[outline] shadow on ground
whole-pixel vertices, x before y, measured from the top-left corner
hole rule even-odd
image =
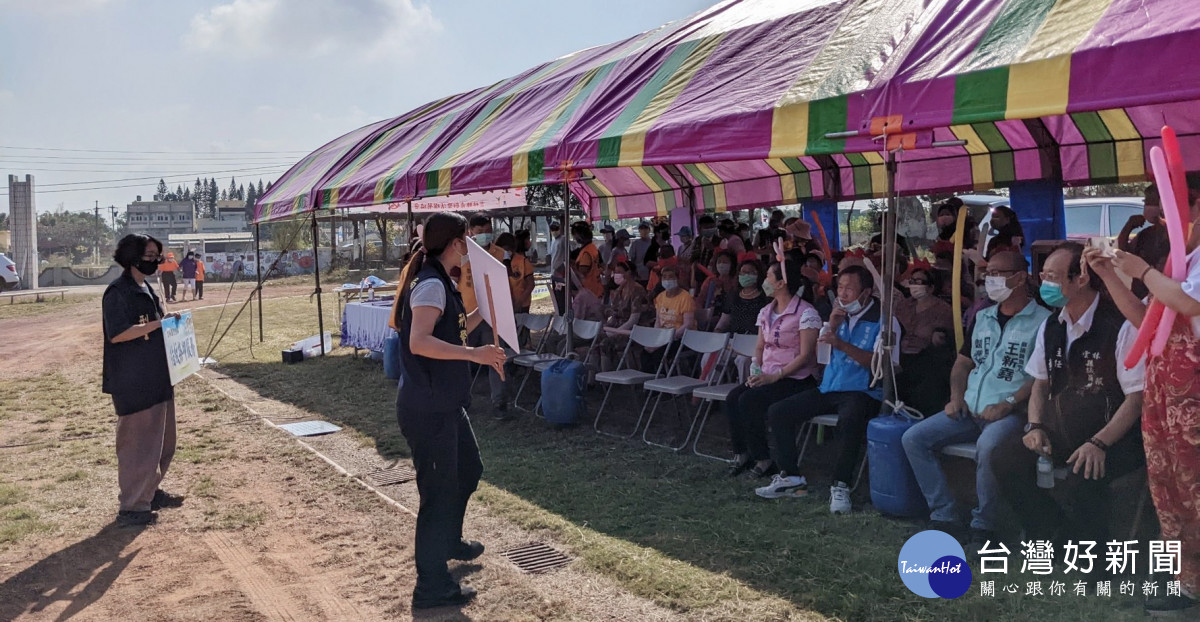
[[[126,550],[142,531],[137,528],[118,527],[114,522],[86,539],[71,545],[46,557],[0,584],[0,621],[8,622],[26,613],[36,613],[60,601],[68,603],[65,609],[55,620],[61,621],[72,618],[102,597],[141,550]]]
[[[476,382],[473,421],[485,464],[484,480],[577,525],[645,547],[713,573],[728,575],[762,592],[782,597],[799,607],[842,619],[995,619],[1036,616],[1043,619],[1095,619],[1094,603],[1108,620],[1122,619],[1141,604],[1137,599],[1028,598],[1000,593],[990,599],[973,592],[955,601],[926,600],[906,591],[896,574],[897,555],[905,539],[922,529],[920,523],[886,519],[869,507],[866,482],[855,494],[857,511],[851,516],[830,516],[828,509],[829,464],[836,439],[810,453],[812,469],[807,475],[812,487],[808,498],[767,501],[756,497],[752,489],[764,482],[727,477],[725,463],[648,446],[640,440],[615,439],[594,433],[590,420],[570,429],[553,428],[526,412],[504,423],[490,417],[485,378]],[[266,397],[297,406],[373,438],[380,454],[388,459],[409,456],[395,419],[395,384],[384,378],[378,362],[336,356],[287,367],[278,363],[227,364],[220,370]],[[631,429],[639,406],[627,392],[614,391],[611,425]],[[717,410],[704,439],[710,450],[724,453],[725,423]],[[669,406],[656,433],[667,440],[681,431]],[[589,404],[593,416],[603,394],[590,393]],[[537,390],[527,386],[522,405],[529,407]],[[1011,565],[1020,568],[1019,547],[1013,547]]]

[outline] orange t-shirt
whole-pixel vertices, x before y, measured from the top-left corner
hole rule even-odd
[[[160,273],[173,272],[177,272],[179,269],[179,265],[176,261],[172,259],[173,260],[164,260],[164,262],[160,264],[159,269]]]
[[[589,290],[598,297],[602,297],[604,293],[601,277],[602,267],[600,255],[598,250],[594,243],[589,243],[581,249],[575,263],[575,269],[583,277],[583,286]]]
[[[512,297],[515,308],[526,308],[531,305],[534,283],[527,278],[535,273],[533,266],[523,254],[517,253],[511,258],[511,274],[509,278]]]
[[[195,280],[198,281],[205,281],[205,265],[203,261],[197,258],[196,262],[197,268]]]
[[[470,263],[461,267],[461,276],[458,282],[458,288],[463,300],[465,312],[469,314],[475,311],[479,305],[475,294]],[[503,258],[504,250],[497,246],[491,243],[486,250],[499,261],[503,262]]]

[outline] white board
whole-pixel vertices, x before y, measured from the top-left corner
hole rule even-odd
[[[476,299],[482,317],[511,349],[520,351],[510,287],[507,270],[503,264],[469,237],[467,237],[468,257]],[[491,294],[497,317],[493,319],[489,311],[488,298],[488,286],[490,282]]]
[[[162,327],[170,374],[171,385],[176,385],[188,376],[198,371],[201,367],[197,351],[194,325],[191,311],[183,311],[178,319],[167,317],[162,320]]]

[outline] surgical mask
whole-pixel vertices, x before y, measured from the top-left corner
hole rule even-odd
[[[136,269],[144,275],[147,276],[152,276],[157,272],[159,265],[159,261],[139,260],[135,265]]]
[[[625,282],[625,274],[621,273],[614,273],[612,276],[614,283],[619,286],[623,285]]]
[[[847,314],[852,316],[858,314],[862,309],[862,304],[857,298],[848,304],[842,304],[839,299],[839,305]]]
[[[1061,285],[1050,281],[1043,281],[1040,286],[1039,292],[1044,302],[1052,307],[1061,308],[1068,302],[1063,294]]]
[[[738,278],[740,285],[745,288],[751,287],[757,285],[757,276],[752,274],[741,274]]]
[[[663,280],[662,283],[663,286],[666,291],[671,291],[677,288],[678,284],[677,280],[672,279],[670,280]]]
[[[505,261],[506,260],[510,260],[512,257],[512,253],[508,251],[505,251],[503,256]]]
[[[1007,286],[1007,278],[1000,276],[987,276],[985,279],[985,287],[988,297],[997,303],[1002,303],[1009,298],[1013,291],[1013,289]]]
[[[910,285],[908,288],[911,296],[915,300],[920,300],[926,297],[929,293],[929,286],[925,285]]]
[[[731,269],[731,265],[726,263],[718,263],[716,266],[718,275],[723,276],[728,275]]]
[[[482,247],[487,247],[491,242],[493,238],[493,233],[479,233],[471,237],[476,243]]]
[[[770,280],[764,280],[762,287],[764,294],[768,297],[772,297],[775,295],[776,289]]]

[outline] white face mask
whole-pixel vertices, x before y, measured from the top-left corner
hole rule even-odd
[[[1006,283],[1008,278],[1000,276],[987,276],[985,279],[985,289],[989,298],[997,303],[1002,303],[1010,297],[1013,291]]]
[[[662,283],[664,290],[668,291],[672,291],[676,289],[678,285],[677,280],[663,280]]]
[[[914,300],[920,300],[926,297],[929,293],[929,286],[925,285],[909,285],[908,288],[910,294]]]
[[[857,298],[848,304],[844,304],[839,301],[838,303],[847,314],[852,316],[857,314],[863,309],[863,305]]]

